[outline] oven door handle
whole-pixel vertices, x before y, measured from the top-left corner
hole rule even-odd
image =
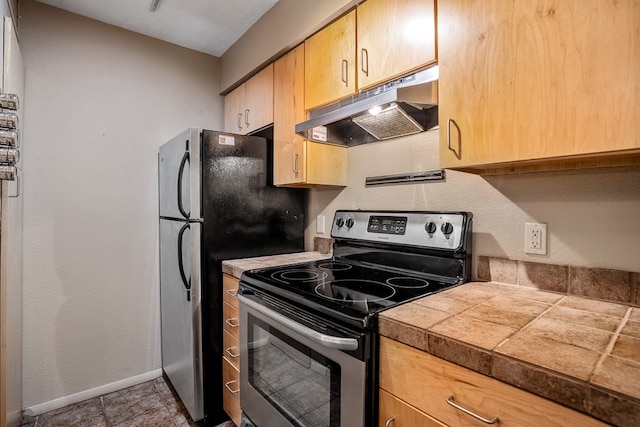
[[[250,299],[245,296],[238,294],[238,298],[241,303],[300,334],[314,342],[328,348],[350,351],[354,351],[358,349],[358,341],[353,338],[341,338],[323,334],[296,322]]]

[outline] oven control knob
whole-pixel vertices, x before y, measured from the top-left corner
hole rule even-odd
[[[354,219],[352,218],[348,218],[346,221],[346,226],[349,228],[353,227],[354,223]]]
[[[431,221],[429,221],[425,226],[425,230],[428,234],[432,234],[437,230],[437,226],[435,222]]]
[[[446,222],[442,224],[441,229],[441,230],[444,234],[448,236],[449,235],[453,232],[453,225],[451,224],[452,223]]]
[[[337,218],[336,220],[336,224],[338,227],[342,227],[344,224],[344,219],[342,218]]]

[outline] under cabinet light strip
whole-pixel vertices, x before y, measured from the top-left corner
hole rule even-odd
[[[367,177],[365,181],[366,186],[402,183],[418,182],[425,181],[438,181],[446,179],[444,169],[430,171],[408,173],[402,174],[390,175],[371,177]]]

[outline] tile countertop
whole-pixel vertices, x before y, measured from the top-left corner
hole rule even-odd
[[[316,252],[305,252],[249,258],[242,259],[228,260],[222,262],[222,272],[228,274],[240,279],[243,272],[247,270],[272,267],[282,265],[294,264],[330,258],[331,254]]]
[[[380,334],[403,343],[588,414],[614,425],[640,426],[640,309],[627,304],[609,302],[495,282],[471,282],[406,304],[381,313],[379,321]]]

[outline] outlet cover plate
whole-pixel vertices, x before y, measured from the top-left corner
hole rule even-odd
[[[524,252],[530,254],[543,255],[547,255],[547,224],[539,223],[525,223],[525,239]]]

